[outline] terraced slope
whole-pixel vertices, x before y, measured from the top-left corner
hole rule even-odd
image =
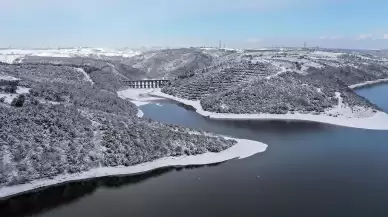
[[[193,73],[188,76],[174,80],[171,86],[163,88],[162,92],[181,98],[193,100],[200,100],[203,108],[207,111],[220,113],[249,114],[267,113],[272,114],[283,114],[291,112],[313,113],[318,114],[338,107],[340,100],[344,107],[348,107],[352,110],[377,110],[376,106],[354,93],[348,86],[355,84],[384,78],[388,78],[388,59],[362,54],[355,54],[323,52],[294,51],[296,52],[265,52],[235,53],[218,59],[216,64],[204,69],[202,73]]]
[[[238,86],[247,84],[259,79],[269,76],[271,71],[276,69],[269,64],[263,63],[252,64],[246,63],[241,63],[234,66],[226,68],[219,67],[219,68],[209,70],[204,73],[198,73],[186,79],[177,79],[173,81],[171,86],[163,89],[165,93],[177,96],[186,99],[197,100],[212,94],[222,92]]]

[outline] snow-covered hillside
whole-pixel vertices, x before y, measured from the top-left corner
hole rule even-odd
[[[366,115],[360,112],[378,111],[378,108],[365,99],[355,94],[349,87],[358,87],[362,84],[371,84],[377,81],[386,81],[388,77],[388,60],[384,57],[372,53],[346,50],[322,50],[286,49],[276,50],[272,49],[254,50],[239,50],[208,48],[182,48],[180,49],[164,49],[145,52],[128,58],[120,56],[125,51],[115,52],[116,57],[108,57],[110,53],[101,58],[103,53],[108,54],[106,50],[95,49],[93,50],[83,49],[74,54],[69,51],[56,53],[35,52],[35,54],[27,55],[15,62],[21,62],[23,67],[29,68],[28,73],[23,75],[41,81],[45,79],[55,81],[61,79],[70,83],[79,80],[110,91],[115,91],[125,88],[124,80],[158,79],[162,78],[172,80],[172,85],[163,89],[162,92],[184,99],[199,100],[205,111],[235,114],[285,114],[290,112],[308,114],[326,114],[334,116],[342,115],[328,111],[336,108],[338,104],[338,98],[334,93],[340,93],[344,104],[352,111],[345,116],[353,116],[357,118]],[[52,76],[50,72],[61,68],[71,71],[75,66],[78,73],[65,78]],[[90,57],[80,57],[75,55],[86,55],[93,52],[101,54]],[[45,69],[43,74],[36,69],[36,63]],[[16,69],[12,75],[18,74]]]
[[[113,62],[109,62],[93,59],[86,59],[83,65],[77,65],[78,58],[62,58],[54,58],[62,62],[56,64],[44,62],[10,64],[0,63],[1,78],[9,80],[20,80],[14,93],[4,93],[0,91],[0,121],[0,198],[15,193],[28,190],[28,188],[19,189],[19,185],[28,186],[34,188],[39,187],[48,180],[57,180],[53,184],[70,180],[62,177],[75,177],[81,174],[87,174],[90,179],[93,171],[109,168],[113,171],[122,171],[127,167],[168,157],[189,156],[203,154],[211,152],[216,153],[226,150],[235,145],[236,141],[203,132],[194,131],[182,127],[166,125],[146,119],[137,118],[138,110],[134,104],[127,100],[119,98],[116,91],[124,87],[123,78],[128,79],[139,70]],[[5,189],[13,189],[5,194]],[[29,183],[40,183],[30,186]],[[120,166],[121,170],[113,169]],[[45,60],[53,59],[40,57]],[[237,152],[235,157],[240,156]]]
[[[146,52],[123,61],[124,64],[129,65],[133,67],[141,70],[146,72],[148,78],[172,78],[178,76],[182,73],[189,71],[193,71],[198,69],[202,69],[213,64],[214,57],[208,54],[202,50],[193,48],[184,48],[180,49],[176,49],[162,50],[152,51]]]
[[[295,50],[291,51],[257,51],[226,53],[215,60],[212,65],[181,78],[175,79],[170,86],[161,90],[165,93],[183,99],[199,101],[204,111],[222,114],[258,114],[262,115],[273,114],[286,116],[287,114],[322,115],[329,117],[351,119],[358,119],[369,118],[380,112],[378,108],[367,100],[354,93],[350,87],[358,87],[360,83],[370,84],[377,80],[386,81],[388,77],[388,61],[383,58],[367,54],[354,52],[343,52]],[[341,96],[341,109],[338,109],[340,100],[338,96]],[[384,118],[387,122],[388,127],[388,118]]]

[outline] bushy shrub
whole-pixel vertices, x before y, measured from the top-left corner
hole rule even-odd
[[[25,97],[26,98],[24,94],[21,94],[19,95],[15,98],[12,100],[11,105],[15,107],[22,107],[25,101]]]

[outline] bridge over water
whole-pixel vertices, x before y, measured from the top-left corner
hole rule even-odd
[[[170,80],[125,80],[124,83],[128,84],[129,87],[134,88],[161,88],[165,86],[170,84],[171,83]]]

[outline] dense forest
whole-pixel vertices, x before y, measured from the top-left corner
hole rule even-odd
[[[29,93],[12,94],[13,98],[12,103],[0,102],[0,187],[25,183],[38,179],[53,178],[58,175],[76,173],[100,167],[128,166],[169,156],[192,155],[208,152],[218,152],[233,146],[236,142],[202,132],[194,132],[189,129],[171,125],[166,125],[137,117],[137,107],[129,101],[119,98],[116,91],[121,88],[125,87],[120,78],[122,74],[106,68],[105,66],[101,69],[94,66],[39,63],[28,63],[24,64],[0,64],[0,70],[3,74],[8,75],[21,79],[19,85],[29,89]]]

